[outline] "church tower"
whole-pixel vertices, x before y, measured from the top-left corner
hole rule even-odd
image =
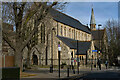
[[[92,9],[90,22],[90,27],[91,31],[94,30],[96,30],[96,24],[94,14],[93,7]]]

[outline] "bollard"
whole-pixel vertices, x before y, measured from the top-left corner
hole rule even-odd
[[[92,63],[91,65],[91,71],[92,69]]]
[[[50,73],[53,73],[53,65],[50,65]]]
[[[73,65],[73,74],[75,74],[75,70]]]
[[[77,66],[78,70],[77,68],[78,71],[78,75],[79,73],[79,61]]]
[[[69,66],[67,69],[67,77],[69,77]]]

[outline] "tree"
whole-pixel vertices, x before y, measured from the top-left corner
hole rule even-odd
[[[11,42],[4,30],[2,31],[3,33],[3,38],[9,45],[14,51],[15,55],[15,66],[17,66],[21,68],[22,70],[22,52],[23,50],[27,45],[32,38],[35,33],[37,30],[37,26],[41,24],[43,20],[44,18],[45,20],[46,15],[47,15],[50,8],[54,7],[60,3],[56,2],[35,2],[31,3],[27,2],[5,2],[1,4],[3,5],[3,9],[2,11],[4,13],[2,14],[3,16],[3,18],[2,18],[4,22],[10,23],[10,22],[14,25],[15,29],[15,34],[16,32],[15,38],[15,42]],[[25,30],[23,29],[28,27],[26,27],[29,22],[33,17],[37,22],[36,21],[35,25],[31,31],[29,32],[27,33],[29,34],[24,34],[26,29]],[[25,36],[26,35],[28,36]]]
[[[106,25],[106,29],[108,38],[108,51],[109,61],[111,65],[114,63],[116,63],[116,59],[119,54],[120,56],[120,29],[117,21],[112,19],[113,20],[109,20],[107,21],[105,27]]]

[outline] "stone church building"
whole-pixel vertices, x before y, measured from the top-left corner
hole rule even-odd
[[[60,54],[61,60],[61,64],[65,64],[69,65],[73,64],[77,64],[77,61],[80,61],[81,64],[86,64],[90,62],[90,59],[97,59],[97,54],[93,52],[92,51],[92,50],[99,49],[98,44],[98,40],[96,37],[96,33],[98,33],[96,29],[95,17],[94,16],[93,7],[92,10],[90,24],[90,29],[88,26],[84,25],[79,21],[70,16],[67,15],[59,11],[52,9],[50,9],[49,14],[52,18],[48,19],[46,19],[43,23],[38,26],[38,31],[34,36],[34,41],[32,41],[36,44],[32,47],[30,54],[28,54],[28,48],[26,47],[23,51],[23,62],[25,63],[28,57],[30,60],[31,65],[48,65],[52,64],[54,65],[58,65],[58,43],[60,43],[61,50]],[[105,37],[106,37],[103,32],[105,32],[105,30],[100,30],[98,31],[102,32],[100,35],[102,34],[101,39],[101,40],[105,41],[104,38]],[[34,23],[37,21],[31,20],[30,21],[28,25],[29,26],[34,26]],[[102,41],[101,42],[102,44]]]
[[[51,22],[53,27],[51,27],[51,31],[49,30],[47,30],[50,26],[47,21],[42,24],[42,26],[39,26],[38,29],[38,41],[37,45],[33,48],[33,50],[30,55],[30,60],[33,65],[37,60],[37,65],[48,65],[52,64],[54,65],[58,65],[58,44],[60,41],[61,51],[60,55],[61,57],[61,64],[63,63],[69,65],[71,65],[71,62],[73,62],[73,64],[77,64],[77,60],[76,62],[77,57],[78,57],[81,64],[86,64],[88,59],[89,59],[93,58],[91,56],[95,54],[91,52],[93,51],[91,50],[95,50],[94,44],[92,40],[92,36],[90,28],[87,26],[82,24],[82,23],[75,19],[70,16],[67,15],[63,13],[53,9],[50,10],[50,14],[52,17]],[[24,51],[24,55],[26,55],[24,58],[25,60],[27,57],[26,52],[27,51]],[[78,54],[77,51],[77,43],[78,45]],[[47,46],[43,45],[46,44]],[[97,55],[93,56],[96,57],[96,56]],[[74,58],[74,62],[73,60]],[[41,46],[42,45],[44,46]]]

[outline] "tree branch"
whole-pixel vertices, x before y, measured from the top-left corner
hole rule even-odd
[[[15,51],[15,44],[9,40],[8,36],[7,38],[7,33],[6,35],[4,31],[2,31],[3,38],[14,51]]]

